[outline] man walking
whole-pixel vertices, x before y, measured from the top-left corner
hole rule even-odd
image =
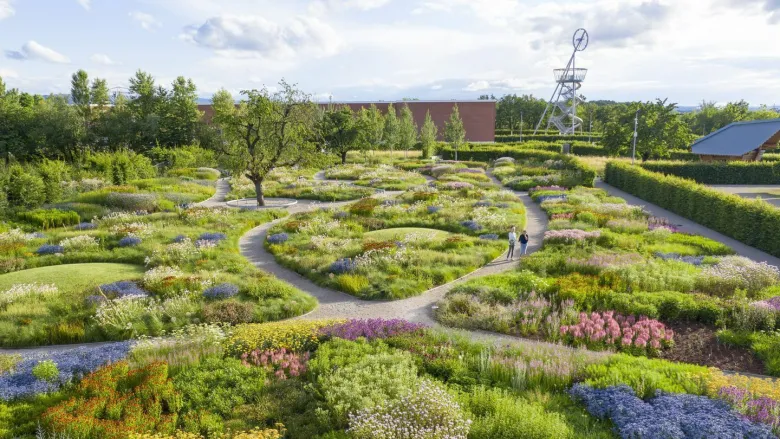
[[[515,245],[517,239],[516,230],[515,226],[512,226],[508,235],[509,245],[509,247],[506,259],[511,261],[512,260],[513,260]]]
[[[529,241],[529,235],[528,235],[526,230],[523,230],[523,231],[519,238],[521,246],[520,247],[520,255],[526,255]]]

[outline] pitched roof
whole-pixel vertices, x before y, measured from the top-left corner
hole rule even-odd
[[[780,119],[773,119],[733,123],[714,132],[698,140],[692,145],[691,149],[694,154],[726,156],[740,156],[764,146],[776,146],[780,140]]]

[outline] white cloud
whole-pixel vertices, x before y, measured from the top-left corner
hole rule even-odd
[[[388,4],[391,0],[345,0],[344,2],[345,6],[355,8],[362,10],[367,10],[379,8],[384,6]]]
[[[62,54],[50,48],[44,46],[32,40],[30,40],[22,46],[21,51],[15,51],[7,50],[5,53],[6,57],[10,59],[21,60],[40,60],[52,63],[66,64],[70,62],[69,58]]]
[[[148,31],[153,31],[161,27],[162,27],[162,23],[158,21],[155,17],[150,14],[137,11],[129,13],[129,16],[140,24],[142,28]]]
[[[443,88],[444,87],[440,84],[435,84],[430,87],[431,90],[439,90]]]
[[[109,66],[112,65],[116,65],[118,64],[107,55],[105,54],[100,54],[96,53],[96,54],[91,55],[90,60],[95,63]]]
[[[473,82],[467,85],[464,89],[466,91],[470,91],[472,92],[485,90],[490,88],[490,84],[488,81],[484,80],[478,80],[480,81]]]
[[[86,10],[90,10],[91,6],[91,0],[75,0]]]
[[[226,15],[211,18],[201,25],[187,27],[182,35],[183,39],[201,47],[212,49],[223,56],[236,57],[248,57],[257,56],[278,60],[292,59],[304,54],[318,58],[333,55],[338,52],[341,42],[340,38],[331,26],[317,18],[305,16],[297,16],[291,21],[282,25],[260,16],[230,16]]]
[[[12,5],[13,0],[0,0],[0,20],[11,17],[16,13]]]
[[[13,78],[18,78],[19,76],[18,72],[14,70],[4,68],[0,68],[0,78],[6,79]]]

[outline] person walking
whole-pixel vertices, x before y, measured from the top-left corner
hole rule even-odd
[[[516,230],[515,226],[512,226],[508,235],[509,245],[509,247],[506,259],[509,260],[513,260],[515,245],[517,239]]]
[[[522,233],[519,238],[520,244],[520,255],[526,255],[527,253],[527,249],[529,241],[529,235],[528,235],[526,230],[523,230]]]

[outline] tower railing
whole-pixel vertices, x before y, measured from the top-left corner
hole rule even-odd
[[[587,74],[588,69],[584,68],[571,68],[567,69],[554,69],[555,80],[559,83],[581,82],[584,81]]]

